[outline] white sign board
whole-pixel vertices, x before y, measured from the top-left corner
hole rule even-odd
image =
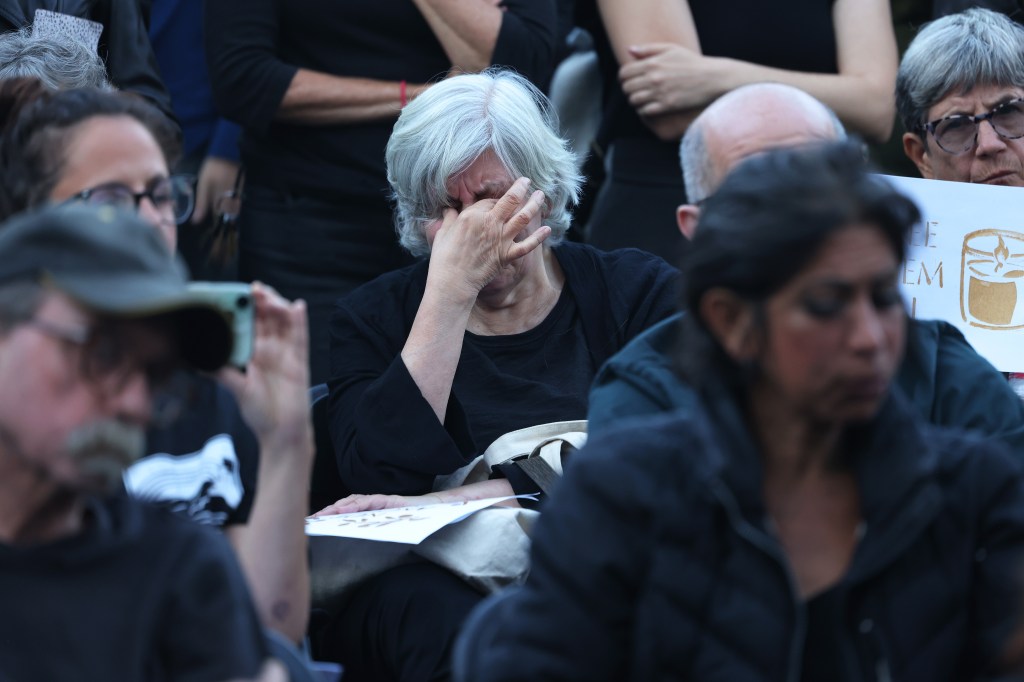
[[[329,536],[411,544],[418,544],[433,533],[450,524],[455,523],[480,510],[510,499],[525,498],[536,500],[534,496],[521,495],[504,497],[368,511],[306,518],[306,535],[317,536]]]
[[[924,221],[912,232],[906,262],[901,274],[901,285],[911,316],[922,319],[942,319],[958,327],[977,351],[1001,371],[1013,372],[1024,371],[1024,188],[1018,188],[887,176],[897,189],[914,200],[921,210]]]

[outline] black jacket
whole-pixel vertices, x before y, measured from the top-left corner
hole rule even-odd
[[[760,458],[732,401],[702,400],[701,409],[629,422],[591,442],[575,459],[533,533],[533,570],[526,584],[478,611],[467,623],[455,660],[463,680],[624,680],[779,681],[800,679],[807,609],[796,593],[783,551],[765,521]],[[842,581],[839,614],[832,626],[838,637],[839,662],[848,680],[955,681],[986,677],[1017,621],[1024,542],[1024,489],[1021,466],[997,444],[924,424],[897,395],[892,397],[866,434],[854,461],[866,529]]]
[[[136,93],[145,97],[174,122],[170,99],[160,77],[139,4],[136,0],[0,0],[0,33],[19,29],[31,24],[36,10],[43,9],[83,18],[102,23],[104,28],[99,45],[99,54],[106,64],[109,80],[120,89]]]

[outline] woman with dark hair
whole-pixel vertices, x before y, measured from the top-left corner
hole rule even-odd
[[[859,150],[841,144],[821,148],[770,152],[742,164],[707,202],[683,277],[688,310],[678,366],[699,392],[698,408],[638,421],[594,440],[579,454],[534,531],[532,572],[526,584],[485,603],[467,622],[454,660],[460,680],[952,680],[975,679],[995,671],[1018,615],[1020,558],[1024,558],[1024,491],[1021,468],[999,445],[924,424],[890,385],[902,352],[907,317],[897,283],[908,230],[920,217],[912,203],[866,171]]]
[[[302,303],[289,303],[268,288],[254,285],[253,298],[256,314],[253,354],[245,375],[235,372],[221,378],[241,397],[237,403],[229,388],[208,377],[192,373],[182,379],[186,408],[176,421],[149,429],[145,456],[126,471],[127,492],[182,512],[199,522],[222,528],[239,557],[264,626],[296,642],[304,636],[309,600],[307,561],[304,533],[305,498],[312,462],[311,431],[306,403],[306,323]],[[192,206],[192,185],[168,174],[178,154],[177,136],[160,113],[136,96],[91,88],[49,92],[35,79],[11,79],[0,83],[0,220],[46,204],[79,201],[136,212],[164,237],[170,259],[175,247],[177,225],[187,219]]]

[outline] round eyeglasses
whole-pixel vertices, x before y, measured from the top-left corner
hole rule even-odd
[[[939,147],[950,154],[956,155],[964,153],[974,148],[977,142],[978,129],[982,122],[987,120],[998,135],[1005,139],[1016,139],[1024,137],[1024,98],[1017,98],[998,105],[986,113],[975,115],[958,114],[942,118],[923,125],[921,129],[931,133]]]
[[[195,176],[181,174],[158,179],[144,192],[135,192],[123,183],[117,182],[105,183],[82,191],[70,197],[68,201],[81,201],[92,204],[107,205],[123,210],[138,211],[142,198],[148,198],[158,210],[168,215],[172,215],[176,224],[181,224],[188,220],[192,213],[195,203]]]

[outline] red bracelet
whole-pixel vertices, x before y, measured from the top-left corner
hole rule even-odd
[[[400,81],[400,99],[401,107],[404,108],[408,102],[407,97],[407,84],[405,80]]]

